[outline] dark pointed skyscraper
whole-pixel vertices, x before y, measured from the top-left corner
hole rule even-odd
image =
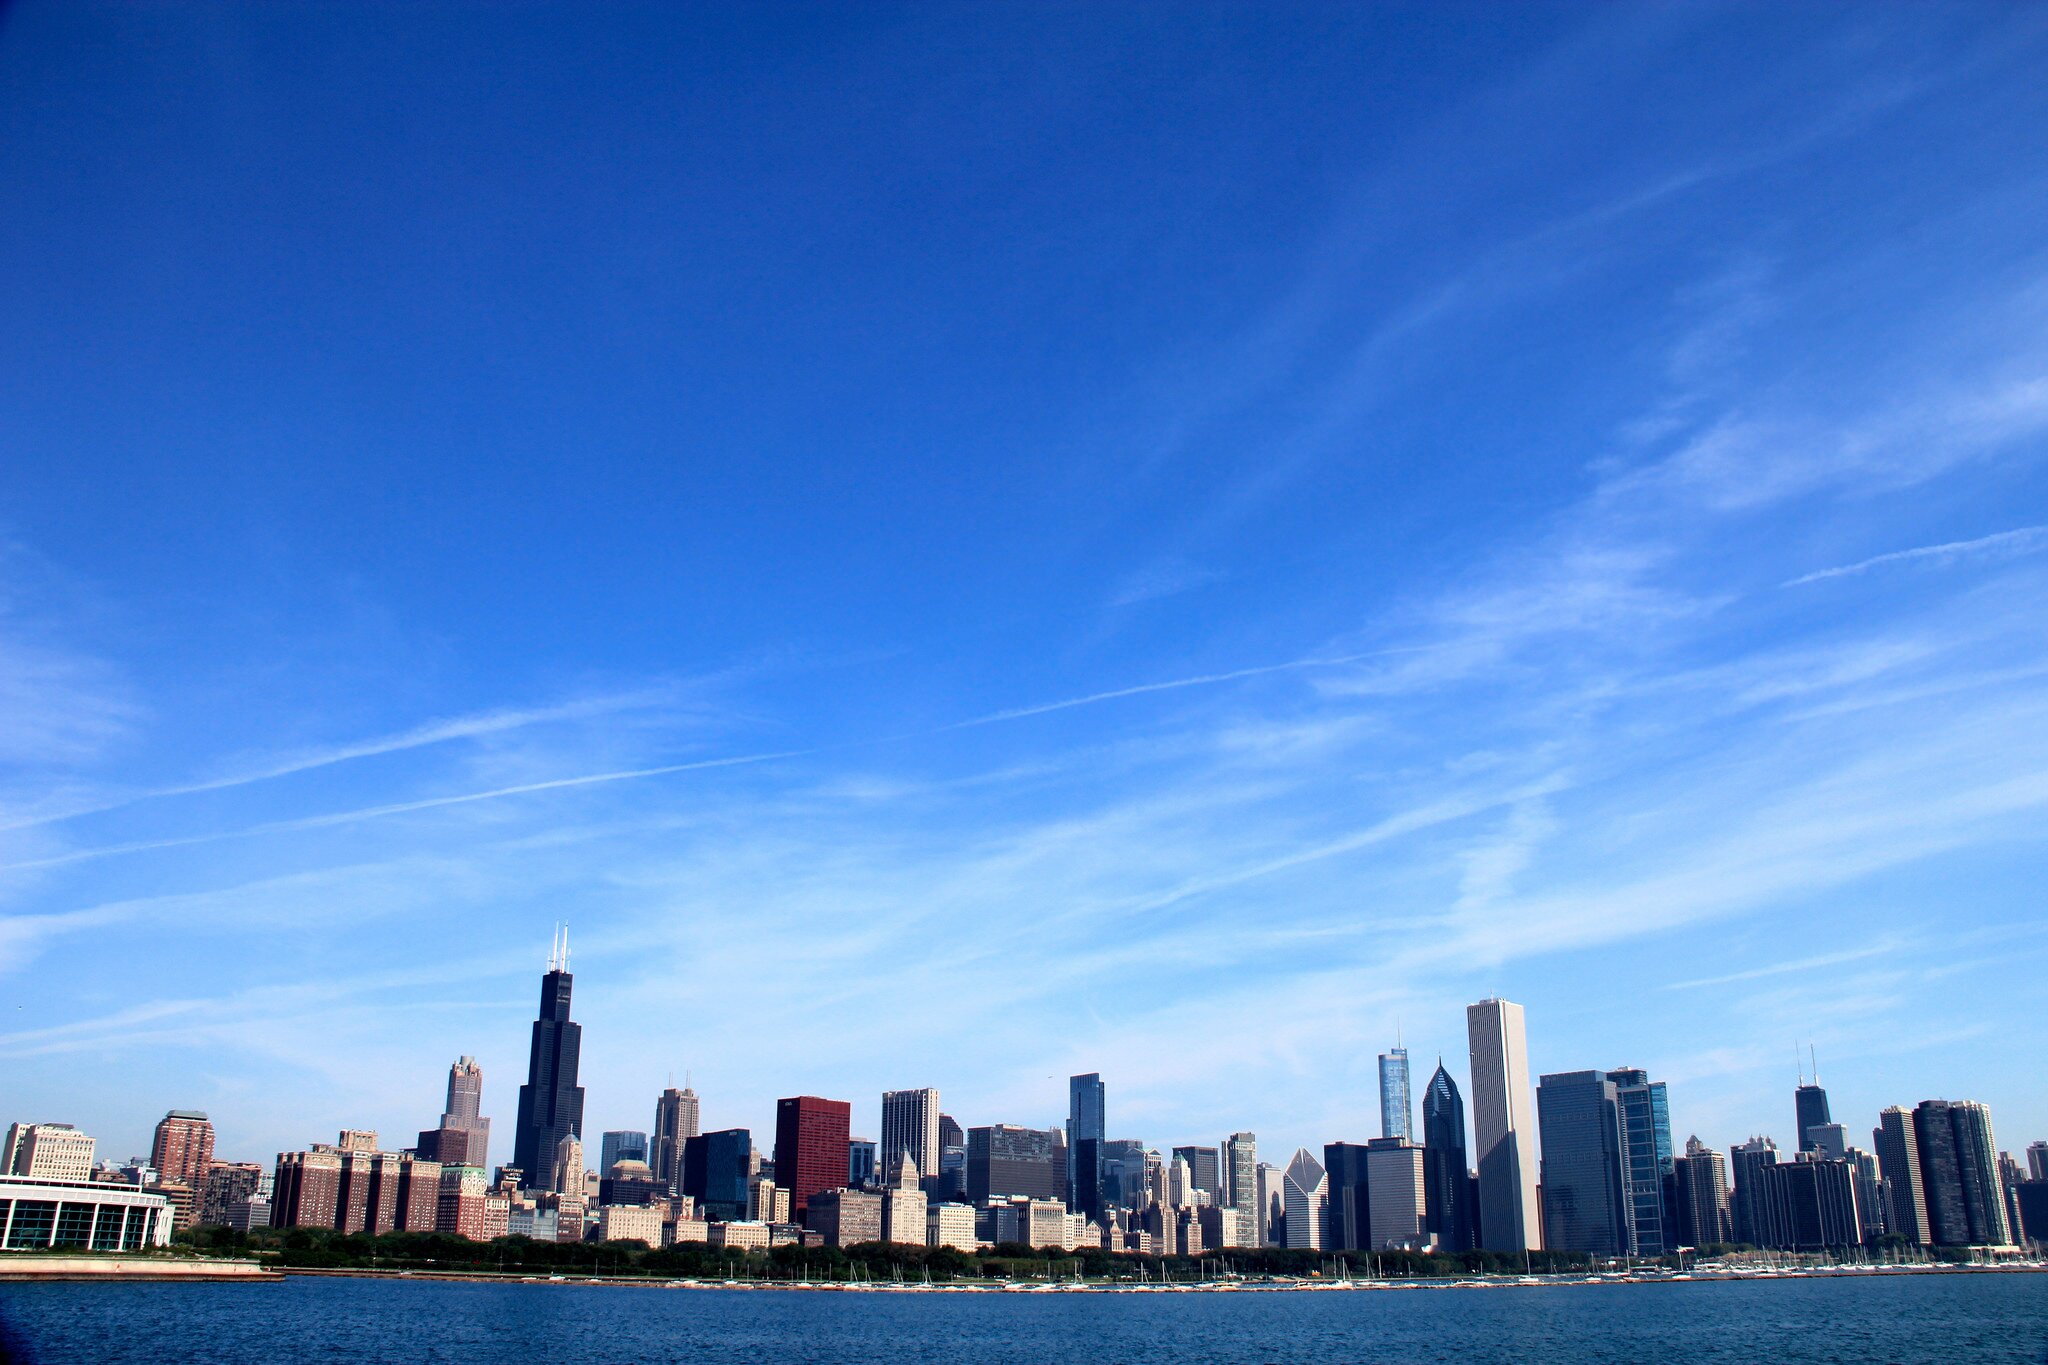
[[[584,1091],[577,1083],[580,1048],[580,1026],[570,1020],[572,982],[566,928],[557,932],[543,980],[538,1019],[534,1022],[527,1083],[520,1088],[513,1158],[526,1188],[547,1188],[557,1146],[565,1136],[581,1137]]]
[[[1463,1102],[1459,1091],[1441,1062],[1425,1091],[1422,1108],[1426,1229],[1437,1236],[1439,1248],[1456,1253],[1475,1247],[1473,1227]]]

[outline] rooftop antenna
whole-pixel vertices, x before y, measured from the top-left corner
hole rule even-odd
[[[569,933],[567,924],[563,924],[561,932],[560,970],[567,974],[570,964]]]
[[[1812,1061],[1812,1082],[1815,1087],[1820,1086],[1817,1064],[1817,1056],[1814,1051],[1814,1046],[1810,1041],[1809,1046],[1809,1054]]]
[[[1795,1044],[1795,1063],[1798,1069],[1799,1077],[1798,1084],[1800,1088],[1804,1088],[1806,1083],[1805,1081],[1804,1060],[1799,1058],[1797,1046]]]

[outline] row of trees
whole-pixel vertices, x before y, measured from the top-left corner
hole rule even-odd
[[[1228,1272],[1253,1276],[1313,1277],[1342,1271],[1356,1278],[1414,1278],[1523,1273],[1525,1258],[1482,1251],[1447,1254],[1411,1252],[1323,1252],[1272,1247],[1224,1249],[1201,1257],[1147,1256],[1088,1248],[1069,1251],[1007,1243],[981,1253],[888,1242],[865,1243],[844,1249],[784,1245],[757,1252],[690,1243],[655,1249],[638,1242],[557,1243],[512,1236],[482,1243],[446,1233],[343,1234],[317,1229],[260,1229],[246,1235],[226,1228],[202,1228],[178,1238],[205,1250],[260,1254],[294,1268],[370,1268],[537,1274],[717,1278],[836,1279],[1085,1278],[1099,1280],[1188,1280]],[[1525,1263],[1534,1273],[1564,1273],[1588,1268],[1586,1256],[1564,1252],[1534,1252]]]

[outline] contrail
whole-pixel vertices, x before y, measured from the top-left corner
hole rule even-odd
[[[1999,550],[2014,554],[2025,553],[2048,542],[2048,526],[2037,525],[1999,533],[1971,540],[1932,545],[1887,553],[1848,565],[1823,569],[1786,581],[1781,587],[1798,586],[1813,582],[1859,574],[1882,565],[1926,558],[1945,559],[1984,551]]]

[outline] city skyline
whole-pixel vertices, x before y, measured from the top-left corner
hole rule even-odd
[[[1613,1257],[1666,1255],[1714,1215],[1702,1200],[1719,1188],[1720,1216],[1735,1239],[1788,1247],[1800,1234],[1868,1239],[1904,1227],[1913,1245],[2013,1240],[2003,1183],[2048,1171],[2048,1139],[2024,1143],[2025,1165],[1998,1148],[1986,1104],[1938,1098],[1884,1109],[1870,1132],[1871,1150],[1837,1120],[1818,1072],[1799,1068],[1790,1094],[1794,1142],[1782,1152],[1768,1132],[1720,1151],[1691,1133],[1681,1153],[1673,1137],[1667,1083],[1637,1068],[1546,1073],[1530,1086],[1525,1012],[1518,1003],[1490,997],[1466,1007],[1471,1068],[1489,1113],[1467,1128],[1460,1091],[1441,1058],[1423,1101],[1424,1142],[1386,1133],[1366,1141],[1326,1140],[1321,1163],[1303,1146],[1286,1163],[1231,1154],[1257,1134],[1240,1130],[1213,1147],[1126,1136],[1105,1146],[1147,1153],[1145,1180],[1184,1206],[1195,1189],[1210,1203],[1245,1208],[1233,1186],[1256,1184],[1316,1230],[1290,1226],[1273,1245],[1358,1248],[1415,1235],[1499,1252],[1550,1249]],[[859,1102],[812,1096],[778,1099],[769,1155],[786,1163],[773,1178],[797,1223],[815,1192],[888,1186],[943,1187],[938,1143],[965,1138],[958,1196],[981,1209],[1008,1197],[1054,1198],[1088,1217],[1123,1201],[1105,1198],[1102,1172],[1109,1090],[1099,1072],[1069,1077],[1069,1119],[1046,1130],[1004,1121],[959,1128],[934,1087],[886,1092],[879,1098],[882,1140],[852,1136]],[[696,1137],[698,1096],[669,1087],[656,1099],[656,1137],[669,1114],[689,1141],[664,1175],[648,1131],[604,1130],[590,1177],[609,1191],[616,1162],[639,1163],[648,1192],[686,1193],[708,1203],[713,1220],[747,1218],[748,1125]],[[581,1125],[582,1089],[557,1121],[532,1097],[573,1085],[581,1026],[572,1019],[567,927],[558,925],[546,961],[527,1077],[518,1089],[522,1129],[559,1137],[552,1167],[539,1173],[513,1165],[521,1191],[562,1191],[594,1150]],[[151,1155],[131,1162],[189,1190],[178,1203],[181,1228],[215,1202],[205,1177],[215,1162],[215,1127],[206,1112],[171,1109],[155,1128]],[[467,1165],[482,1192],[481,1140],[454,1153],[434,1149],[458,1123],[482,1126],[483,1068],[466,1054],[450,1064],[440,1128],[419,1133],[430,1170]],[[16,1121],[8,1134],[7,1170],[19,1135],[52,1132],[65,1152],[57,1168],[81,1180],[98,1141],[69,1123]],[[1406,1049],[1379,1055],[1382,1127],[1392,1094],[1407,1098]],[[312,1152],[380,1154],[378,1129],[353,1128]],[[294,1188],[307,1150],[278,1152],[278,1179]],[[1509,1214],[1490,1237],[1475,1235],[1471,1222],[1490,1203]],[[234,1180],[254,1182],[261,1163],[234,1167]],[[1717,1163],[1691,1176],[1680,1157]],[[911,1152],[922,1145],[932,1158],[926,1173]],[[1244,1181],[1246,1162],[1257,1160],[1257,1182]],[[1369,1227],[1364,1194],[1369,1179],[1374,1190]],[[1085,1179],[1076,1154],[1097,1162]],[[99,1169],[119,1165],[100,1151]],[[1516,1194],[1519,1179],[1541,1182]]]
[[[541,976],[542,1002],[539,1020],[528,1018],[529,1069],[538,1067],[543,1090],[562,1087],[555,1078],[558,1059],[565,1051],[570,1065],[561,1080],[570,1087],[563,1112],[583,1127],[581,1141],[593,1154],[619,1137],[638,1139],[650,1165],[655,1164],[657,1140],[666,1106],[672,1106],[686,1136],[713,1127],[698,1118],[704,1098],[691,1087],[679,1091],[671,1084],[651,1097],[656,1120],[652,1129],[594,1127],[582,1117],[586,1087],[575,1084],[582,1045],[582,1021],[571,1014],[568,926],[557,924]],[[1481,1046],[1481,1015],[1486,1037],[1497,1047],[1504,1040],[1528,1090],[1526,1114],[1517,1113],[1518,1131],[1532,1134],[1540,1130],[1537,1078],[1546,1076],[1574,1078],[1574,1073],[1620,1082],[1631,1075],[1646,1093],[1653,1089],[1666,1141],[1665,1157],[1681,1154],[1669,1145],[1672,1122],[1664,1106],[1665,1079],[1649,1082],[1644,1068],[1548,1070],[1531,1061],[1523,1007],[1517,1002],[1491,998],[1465,1006],[1466,1043],[1475,1055]],[[1704,1142],[1707,1147],[1732,1155],[1745,1138],[1785,1139],[1777,1145],[1786,1157],[1814,1146],[1808,1121],[1828,1119],[1831,1088],[1822,1088],[1817,1070],[1807,1071],[1815,1050],[1809,1044],[1796,1049],[1792,1083],[1785,1090],[1782,1123],[1765,1122],[1743,1134],[1730,1133]],[[502,1088],[486,1086],[487,1069],[473,1056],[464,1053],[442,1069],[447,1105],[437,1121],[446,1126],[451,1118],[478,1120],[478,1151],[488,1142],[491,1125],[491,1094],[511,1093],[512,1132],[529,1086],[515,1073]],[[860,1138],[862,1130],[887,1134],[897,1130],[900,1121],[892,1117],[892,1102],[908,1106],[920,1131],[928,1127],[935,1152],[942,1108],[961,1108],[941,1105],[939,1086],[886,1090],[871,1103],[862,1098],[826,1101],[850,1105],[847,1129],[875,1150],[878,1172],[886,1139]],[[1315,1153],[1327,1144],[1356,1145],[1362,1152],[1369,1139],[1383,1137],[1389,1102],[1388,1057],[1399,1057],[1400,1090],[1412,1091],[1407,1073],[1409,1048],[1398,1043],[1379,1055],[1372,1079],[1372,1093],[1360,1098],[1358,1129],[1286,1146]],[[1037,1114],[1026,1116],[1020,1126],[1027,1130],[1057,1129],[1064,1143],[1075,1125],[1073,1115],[1085,1092],[1090,1113],[1100,1119],[1106,1083],[1099,1071],[1069,1076],[1064,1086],[1066,1113],[1039,1124]],[[1459,1070],[1448,1066],[1448,1053],[1435,1055],[1435,1069],[1450,1073],[1474,1177],[1480,1173],[1474,1120],[1464,1100],[1471,1082],[1471,1065]],[[1189,1147],[1185,1139],[1211,1143],[1209,1156],[1220,1163],[1230,1137],[1179,1133],[1167,1138],[1116,1131],[1113,1123],[1107,1136],[1116,1139],[1136,1139],[1162,1152]],[[751,1095],[739,1103],[767,1109],[766,1121],[718,1121],[719,1130],[747,1130],[763,1134],[764,1147],[772,1146],[780,1107],[791,1102],[785,1097]],[[544,1117],[539,1121],[549,1142],[567,1133],[572,1119]],[[361,1125],[361,1132],[399,1134],[405,1130],[403,1114],[395,1126],[373,1123]],[[1864,1135],[1837,1120],[1833,1127],[1851,1145],[1861,1145]],[[144,1155],[162,1141],[160,1121],[146,1129],[155,1135],[133,1151]],[[498,1155],[490,1164],[517,1165],[517,1148]],[[1411,1126],[1419,1143],[1424,1116],[1411,1107]],[[606,1104],[624,1114],[634,1105],[613,1095]],[[548,1181],[549,1162],[538,1173],[527,1173],[541,1187]],[[1696,1139],[1707,1130],[1681,1122],[1676,1125]],[[419,1133],[421,1143],[441,1135],[430,1128]],[[312,1138],[282,1143],[276,1150],[289,1150]],[[268,1124],[281,1130],[291,1125],[271,1115]],[[1021,1123],[1013,1117],[988,1121],[1000,1126]],[[1900,1101],[1886,1100],[1881,1110],[1888,1112]],[[100,1153],[107,1156],[120,1143],[109,1143]],[[1536,1160],[1540,1166],[1541,1144],[1535,1144]],[[1283,1133],[1283,1126],[1269,1126],[1268,1132]],[[186,1111],[171,1109],[173,1119]],[[347,1133],[347,1125],[329,1124]],[[1278,1150],[1267,1144],[1261,1152]]]
[[[671,1072],[702,1094],[703,1130],[770,1133],[780,1097],[852,1096],[858,1132],[879,1139],[882,1092],[935,1086],[956,1118],[1056,1128],[1072,1115],[1069,1076],[1103,1074],[1118,1136],[1207,1147],[1252,1130],[1270,1158],[1380,1132],[1377,1055],[1405,1041],[1418,1083],[1442,1053],[1476,1121],[1465,1005],[1505,995],[1529,1012],[1528,1075],[1637,1069],[1670,1087],[1674,1135],[1800,1149],[1781,1081],[1812,1044],[1838,1121],[1946,1094],[1988,1103],[2010,1132],[2048,1133],[2048,1096],[2005,1059],[2048,1054],[2048,634],[2047,162],[2048,28],[2035,7],[1507,6],[1092,7],[1078,12],[545,6],[489,23],[431,0],[393,10],[22,4],[6,9],[0,101],[0,405],[0,1040],[13,1104],[141,1154],[168,1108],[212,1113],[222,1153],[261,1156],[364,1124],[403,1139],[432,1125],[451,1058],[478,1059],[494,1163],[521,1150],[515,1080],[532,1048],[534,944],[576,924],[584,1133],[649,1132]]]

